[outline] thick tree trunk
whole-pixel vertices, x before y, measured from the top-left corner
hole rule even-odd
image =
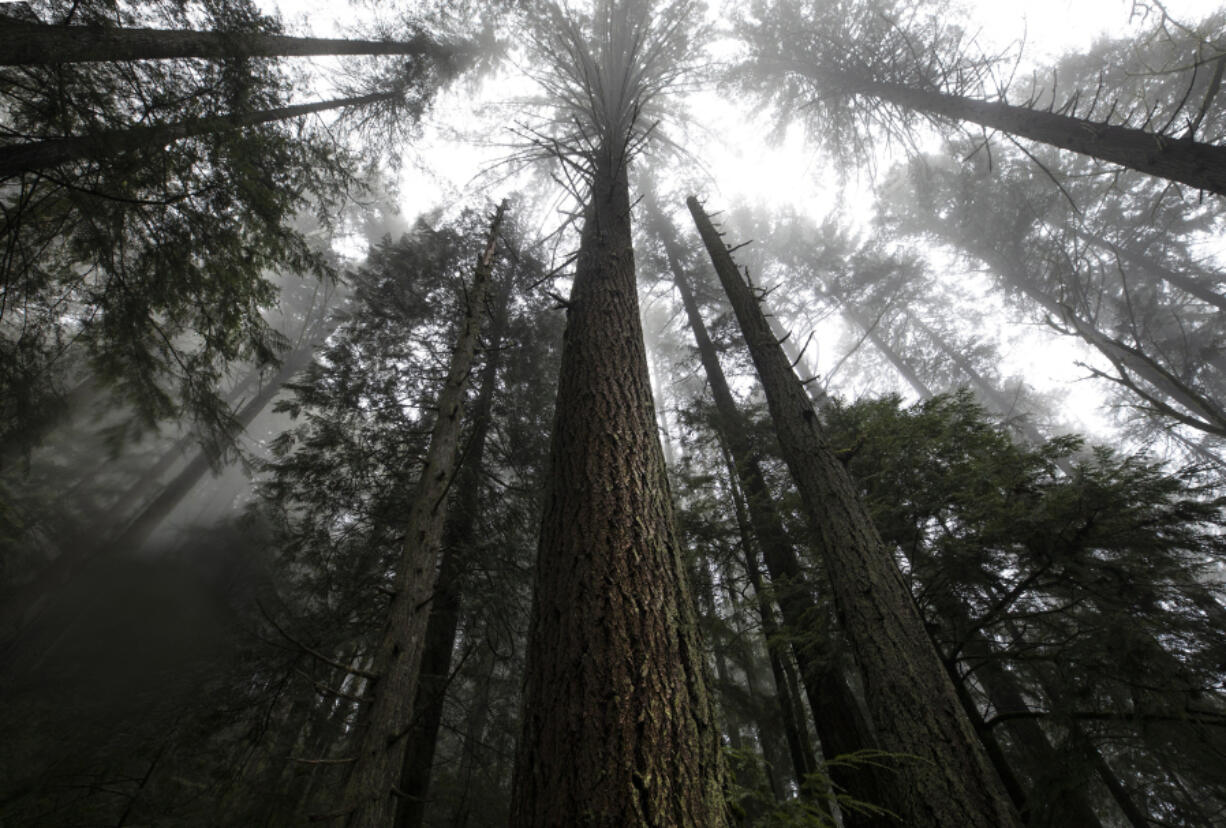
[[[200,118],[157,125],[137,126],[85,136],[49,139],[0,147],[0,178],[43,169],[78,160],[99,160],[127,152],[159,148],[184,138],[278,121],[336,109],[362,106],[394,100],[402,94],[397,90],[289,106],[268,110]]]
[[[448,59],[453,51],[424,36],[418,36],[404,42],[298,37],[252,32],[229,32],[83,26],[44,25],[0,20],[0,65],[54,65],[67,63],[186,58],[226,59],[231,58],[344,55],[405,55],[438,59]]]
[[[548,491],[545,499],[527,658],[523,727],[514,776],[510,824],[516,828],[574,825],[617,828],[727,825],[719,737],[707,688],[703,650],[674,523],[671,499],[654,416],[636,291],[627,173],[623,159],[607,147],[597,154],[589,204],[585,213],[563,347]]]
[[[488,435],[511,288],[509,279],[500,294],[491,324],[488,347],[479,383],[480,390],[471,413],[472,428],[455,485],[456,493],[448,511],[443,533],[443,553],[426,631],[415,709],[420,711],[410,737],[401,779],[396,824],[400,828],[417,828],[422,824],[459,622],[461,605],[460,576],[477,545],[480,499],[485,447]]]
[[[824,757],[828,759],[875,747],[875,741],[855,698],[839,671],[835,655],[819,643],[824,614],[818,607],[764,477],[757,452],[749,437],[749,429],[733,398],[682,267],[674,241],[664,237],[666,251],[717,409],[719,431],[731,455],[737,476],[746,497],[749,522],[761,548],[785,623],[793,635],[793,648],[813,714]],[[883,769],[833,766],[828,769],[833,781],[856,799],[889,808],[894,787]],[[884,819],[850,812],[844,816],[850,825],[888,824]]]
[[[400,559],[388,618],[375,662],[378,677],[372,689],[374,699],[365,722],[341,804],[349,811],[346,823],[349,828],[385,828],[392,823],[396,809],[397,789],[406,754],[406,738],[411,727],[426,630],[435,586],[446,511],[444,503],[455,472],[464,397],[480,334],[500,226],[506,207],[505,201],[495,213],[488,241],[477,266],[445,382],[438,397],[436,417],[423,469],[409,507],[404,549]]]
[[[854,94],[877,99],[900,107],[955,121],[965,121],[1092,157],[1221,195],[1226,195],[1226,147],[1155,134],[1144,130],[1095,122],[1073,116],[1009,104],[1001,101],[985,101],[892,83],[879,82],[852,74],[829,73],[830,79]]]
[[[694,197],[687,202],[739,322],[760,377],[786,461],[799,490],[812,533],[827,568],[839,614],[862,669],[868,703],[883,749],[898,753],[896,787],[904,798],[902,822],[913,828],[949,826],[1019,826],[1018,816],[961,708],[954,689],[925,630],[920,614],[889,550],[884,546],[844,466],[825,443],[812,407],[750,289],[741,278],[725,245]]]

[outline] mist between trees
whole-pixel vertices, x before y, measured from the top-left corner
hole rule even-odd
[[[1113,35],[1035,70],[1024,44],[989,47],[950,2],[761,0],[726,8],[693,0],[354,4],[347,32],[295,31],[253,0],[36,0],[0,8],[0,825],[7,826],[810,826],[1212,826],[1226,823],[1226,324],[1226,276],[1218,252],[1226,168],[1222,101],[1226,18],[1138,2]],[[811,160],[786,193],[748,192],[738,166],[802,134]],[[713,94],[743,122],[706,122]],[[429,177],[466,183],[426,193],[413,188]],[[854,191],[871,192],[871,210],[848,209]],[[464,148],[496,161],[469,171]]]

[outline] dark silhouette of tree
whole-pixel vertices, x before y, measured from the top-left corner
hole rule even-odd
[[[828,574],[839,615],[851,641],[864,676],[868,705],[883,748],[915,758],[895,765],[905,788],[903,820],[912,825],[980,824],[1019,825],[1016,812],[955,697],[954,690],[928,638],[912,598],[844,468],[819,429],[817,417],[752,292],[741,277],[724,243],[694,196],[687,202],[717,273],[733,307],[767,397],[783,454],[802,498],[810,531]]]

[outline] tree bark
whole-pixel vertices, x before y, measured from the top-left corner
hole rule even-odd
[[[93,135],[48,139],[0,147],[0,178],[43,169],[78,160],[100,160],[127,152],[159,148],[184,138],[278,121],[336,109],[362,106],[394,100],[403,93],[396,91],[389,91],[244,113],[236,113],[155,125],[145,125],[101,132]]]
[[[674,523],[672,504],[654,416],[636,290],[626,165],[612,138],[595,154],[590,201],[586,208],[564,338],[551,457],[550,483],[544,503],[527,658],[523,726],[514,775],[510,824],[515,828],[573,825],[617,828],[727,825],[723,768],[698,625]]]
[[[785,624],[794,634],[793,649],[814,717],[823,755],[828,760],[875,746],[875,741],[853,694],[838,670],[834,654],[817,643],[824,614],[819,608],[765,480],[757,452],[749,437],[749,429],[735,402],[685,276],[674,241],[666,235],[662,238],[674,277],[716,405],[718,430],[727,446],[747,502],[749,522],[761,547]],[[887,807],[894,788],[883,769],[833,766],[827,769],[835,784],[862,801]],[[889,824],[871,815],[854,813],[844,814],[849,825]]]
[[[894,763],[898,776],[895,786],[903,800],[902,822],[914,828],[948,826],[1020,826],[1018,816],[965,715],[895,561],[882,542],[846,470],[823,439],[812,407],[748,285],[742,280],[728,250],[696,199],[686,201],[736,314],[763,385],[786,462],[796,482],[813,536],[826,567],[840,617],[862,669],[868,704],[883,748],[901,754]]]
[[[1074,116],[1009,104],[1002,101],[986,101],[893,83],[881,82],[849,73],[831,72],[816,75],[828,78],[854,94],[877,99],[903,108],[954,121],[965,121],[1092,157],[1220,195],[1226,195],[1226,147],[1156,134],[1139,129],[1096,122]]]
[[[489,429],[511,288],[509,279],[500,294],[491,324],[488,349],[479,384],[480,390],[471,413],[472,428],[455,484],[456,494],[448,510],[443,533],[443,549],[438,578],[428,620],[415,708],[421,711],[411,734],[401,778],[396,824],[400,828],[418,828],[424,819],[431,774],[458,628],[461,608],[461,574],[477,545],[484,453]]]
[[[403,41],[354,40],[287,36],[267,33],[177,30],[96,26],[60,26],[0,21],[0,65],[55,65],[69,63],[188,58],[226,59],[234,58],[345,55],[402,55],[446,60],[454,51],[422,35]]]
[[[406,738],[411,728],[430,606],[434,593],[446,511],[444,503],[455,472],[465,390],[476,351],[497,244],[498,233],[506,208],[505,201],[496,211],[487,242],[466,297],[466,312],[459,331],[445,382],[438,397],[436,417],[425,462],[409,508],[404,547],[396,573],[395,592],[375,662],[378,677],[372,689],[373,700],[341,803],[348,810],[347,828],[387,828],[395,816],[398,783],[405,760]]]

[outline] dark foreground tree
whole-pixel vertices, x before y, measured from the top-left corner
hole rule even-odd
[[[230,59],[234,58],[349,55],[396,55],[447,59],[451,51],[422,34],[405,41],[295,37],[273,33],[181,30],[93,26],[64,26],[24,23],[0,18],[0,65],[49,65],[84,62],[188,58]]]
[[[607,826],[719,826],[725,824],[722,763],[694,605],[686,579],[654,413],[636,291],[627,166],[647,135],[642,112],[666,86],[687,44],[690,3],[599,2],[592,18],[577,21],[551,5],[541,21],[540,47],[554,65],[551,86],[566,117],[559,122],[579,131],[563,140],[564,162],[583,170],[586,202],[562,354],[549,479],[541,533],[525,687],[523,733],[516,762],[511,825],[522,828],[568,825]]]
[[[988,760],[958,700],[895,561],[883,543],[842,462],[827,444],[812,406],[749,286],[743,281],[726,246],[694,196],[686,201],[741,327],[763,387],[785,459],[800,492],[810,530],[830,580],[838,612],[863,673],[868,705],[883,748],[899,754],[895,761],[906,812],[898,815],[907,826],[1018,826],[1018,817],[996,772]]]

